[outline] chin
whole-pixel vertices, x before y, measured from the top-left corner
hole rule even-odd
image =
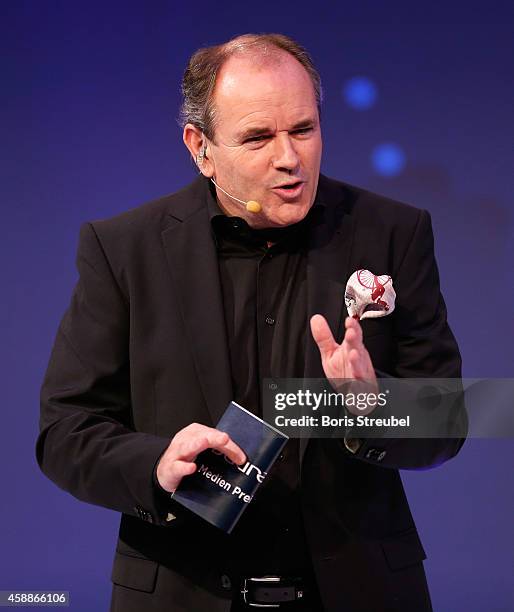
[[[285,204],[280,207],[277,215],[274,216],[271,220],[277,223],[277,225],[283,226],[295,224],[303,220],[311,207],[307,205],[297,204]]]

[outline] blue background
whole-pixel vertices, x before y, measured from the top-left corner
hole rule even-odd
[[[429,210],[432,216],[443,292],[447,301],[450,323],[461,345],[465,376],[512,377],[514,360],[514,228],[512,200],[514,69],[513,15],[512,2],[337,2],[294,3],[62,2],[1,2],[1,154],[3,297],[1,301],[3,421],[0,436],[1,493],[0,589],[69,589],[74,611],[107,610],[110,594],[109,578],[119,517],[116,513],[79,502],[42,477],[34,460],[34,445],[38,428],[38,393],[53,339],[76,278],[74,262],[79,226],[85,220],[107,217],[183,186],[195,176],[177,124],[180,79],[189,55],[200,46],[220,43],[240,33],[278,31],[295,37],[310,50],[321,73],[325,95],[323,111],[324,153],[322,172]],[[402,473],[427,556],[426,567],[436,612],[501,612],[513,609],[513,440],[468,440],[457,458],[433,471]],[[350,105],[346,93],[350,78],[369,78],[375,98],[362,110]],[[393,161],[381,175],[373,161],[382,144],[393,145]]]

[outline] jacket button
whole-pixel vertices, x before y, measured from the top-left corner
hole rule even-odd
[[[222,588],[227,590],[231,589],[232,585],[231,581],[229,577],[229,576],[224,574],[224,575],[221,576],[221,584]]]
[[[153,518],[151,514],[140,506],[133,507],[135,512],[140,519],[150,523],[153,523]]]

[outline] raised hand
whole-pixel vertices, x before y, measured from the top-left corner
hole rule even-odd
[[[345,379],[355,379],[365,381],[373,386],[377,385],[375,372],[369,354],[362,341],[362,328],[357,320],[347,316],[345,322],[345,335],[342,343],[338,344],[335,340],[326,319],[322,316],[317,314],[311,318],[310,323],[312,335],[319,349],[324,372],[328,380]]]

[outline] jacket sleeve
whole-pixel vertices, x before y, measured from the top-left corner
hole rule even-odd
[[[165,524],[169,511],[178,511],[176,502],[167,503],[156,488],[152,477],[156,463],[169,444],[170,439],[135,430],[131,408],[129,342],[130,311],[128,301],[116,281],[92,225],[84,224],[81,229],[77,255],[78,281],[73,292],[70,304],[59,326],[41,392],[40,432],[36,444],[36,455],[39,466],[48,478],[80,500],[135,516],[149,522]]]
[[[456,379],[452,381],[451,403],[442,407],[449,436],[424,438],[392,438],[383,433],[379,438],[359,438],[357,429],[348,431],[344,441],[346,450],[359,459],[386,467],[408,469],[424,469],[436,466],[455,456],[462,446],[467,434],[467,418],[461,388],[461,357],[455,338],[448,325],[446,306],[440,291],[439,275],[434,253],[434,242],[430,214],[421,209],[409,244],[397,268],[392,274],[396,295],[393,332],[395,337],[394,371],[389,373],[377,372],[379,379],[388,377],[403,378]],[[412,412],[433,410],[433,404],[421,403],[413,405]],[[371,416],[383,416],[378,408]],[[445,396],[444,386],[439,392]],[[388,410],[384,409],[384,416],[388,416]],[[424,414],[426,420],[430,415]]]

